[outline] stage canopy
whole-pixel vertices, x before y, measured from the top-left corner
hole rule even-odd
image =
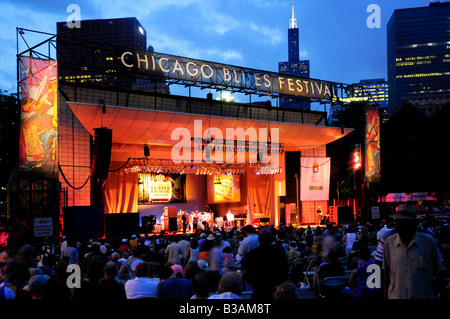
[[[105,127],[112,129],[112,141],[115,155],[113,160],[122,161],[130,157],[142,157],[142,145],[148,145],[153,150],[169,150],[180,141],[171,139],[172,133],[176,128],[187,128],[194,137],[194,120],[201,120],[203,132],[210,127],[220,128],[225,134],[225,128],[241,128],[245,130],[249,128],[265,128],[269,130],[273,128],[279,128],[279,142],[284,144],[285,151],[302,151],[330,143],[350,133],[352,129],[333,127],[314,125],[275,122],[202,115],[172,112],[157,110],[132,108],[128,107],[108,106],[102,107],[97,104],[67,102],[69,106],[79,121],[90,134],[94,136],[94,128]]]

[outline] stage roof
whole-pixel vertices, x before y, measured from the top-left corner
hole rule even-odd
[[[163,148],[170,148],[180,140],[172,140],[171,135],[176,128],[187,128],[194,138],[194,120],[202,120],[203,126],[203,132],[209,127],[221,128],[225,139],[226,137],[226,128],[241,128],[245,130],[252,127],[258,131],[259,128],[279,128],[279,142],[284,143],[285,151],[300,151],[313,148],[330,143],[350,133],[353,129],[344,128],[343,135],[340,127],[333,127],[314,125],[286,123],[245,119],[211,116],[126,107],[112,106],[105,106],[104,111],[102,107],[97,104],[67,102],[69,106],[82,125],[90,134],[94,136],[94,128],[106,127],[112,129],[112,144],[129,145],[136,145],[142,154],[142,146],[146,144]]]

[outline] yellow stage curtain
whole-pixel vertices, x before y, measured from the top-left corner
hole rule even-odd
[[[115,172],[110,172],[102,189],[103,201],[105,208],[105,213],[127,213],[132,212],[136,213],[138,210],[138,178],[137,173],[126,173],[122,170]]]
[[[247,173],[247,194],[248,214],[247,218],[249,222],[253,222],[254,217],[271,218],[271,200],[273,195],[271,189],[271,175],[258,175],[251,173]]]

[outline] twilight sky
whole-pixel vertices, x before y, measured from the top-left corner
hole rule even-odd
[[[71,3],[80,6],[81,20],[129,17],[136,17],[147,31],[147,45],[151,45],[158,52],[276,72],[280,61],[288,61],[287,32],[291,15],[292,0],[141,0],[135,1],[113,0],[78,0],[60,1],[2,0],[0,4],[0,41],[1,45],[0,64],[0,89],[16,93],[16,56],[17,50],[16,27],[52,33],[56,33],[56,22],[66,21],[72,12],[67,12],[67,8]],[[387,78],[386,55],[386,27],[394,9],[425,6],[429,4],[430,0],[319,0],[313,1],[295,0],[294,5],[300,36],[300,58],[310,60],[310,74],[312,78],[347,83],[356,83],[362,79]],[[368,28],[367,20],[373,11],[366,12],[371,3],[380,7],[380,28]],[[25,34],[25,38],[30,46],[38,43],[47,37],[37,37]],[[26,50],[26,44],[19,40],[19,52]],[[172,85],[171,92],[177,94]]]

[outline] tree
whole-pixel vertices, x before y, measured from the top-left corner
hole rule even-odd
[[[0,211],[6,211],[6,189],[8,180],[10,175],[18,161],[19,151],[20,117],[20,105],[19,101],[15,96],[7,94],[7,91],[0,90],[0,108],[2,116],[0,118],[0,173],[0,184],[1,188],[0,195]]]
[[[348,128],[353,128],[354,130],[346,136],[327,145],[327,154],[331,156],[330,197],[332,198],[347,199],[354,198],[358,195],[354,189],[354,173],[352,163],[353,152],[357,144],[364,146],[364,136],[365,124],[364,120],[365,116],[364,113],[365,105],[362,103],[351,103],[342,109],[339,115],[337,125]]]
[[[381,152],[383,188],[384,193],[399,192],[436,192],[443,194],[450,191],[450,148],[450,132],[448,125],[450,118],[450,104],[443,108],[439,113],[429,118],[420,110],[406,103],[401,109],[392,116],[390,120],[381,126],[381,140],[382,148]]]

